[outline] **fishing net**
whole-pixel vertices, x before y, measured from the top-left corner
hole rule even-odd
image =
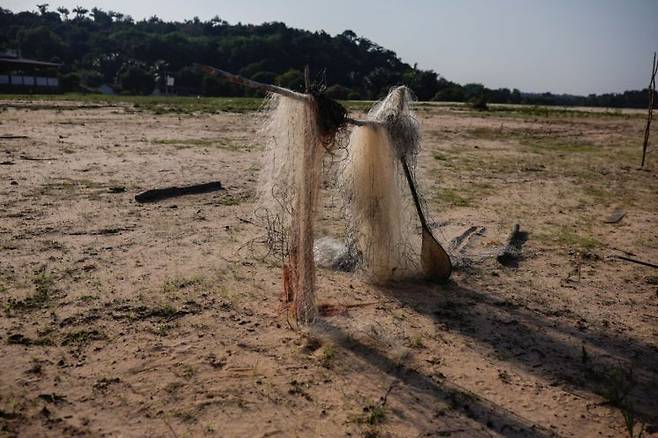
[[[266,145],[258,192],[258,216],[263,219],[267,230],[266,242],[272,253],[279,257],[283,265],[284,275],[284,302],[288,308],[290,317],[303,325],[312,322],[316,315],[315,299],[314,222],[317,210],[323,163],[326,153],[333,153],[342,138],[341,132],[345,122],[345,110],[338,104],[317,93],[308,102],[281,96],[271,96],[264,109],[266,117],[260,136]]]
[[[311,98],[303,100],[280,96],[270,97],[264,112],[266,116],[260,136],[266,147],[258,192],[258,216],[263,219],[267,230],[266,243],[272,254],[278,256],[283,266],[284,299],[290,318],[301,324],[308,324],[315,319],[315,258],[321,266],[348,271],[359,270],[371,281],[382,282],[418,275],[421,271],[420,260],[420,226],[402,162],[407,163],[410,178],[415,182],[415,166],[420,147],[419,124],[410,107],[413,97],[407,87],[399,87],[392,90],[384,100],[376,104],[367,116],[371,123],[353,128],[348,143],[344,148],[346,114],[343,107],[319,93],[310,92]],[[344,237],[339,240],[327,237],[314,241],[314,223],[318,207],[324,166],[328,156],[331,163],[339,162],[336,179],[327,178],[326,187],[340,193],[342,215],[347,224]]]
[[[406,160],[410,169],[414,168],[420,148],[419,124],[410,108],[412,96],[406,87],[399,87],[392,90],[384,100],[376,104],[368,115],[368,119],[376,124],[354,128],[350,138],[346,158],[343,162],[340,187],[344,197],[344,209],[348,225],[347,254],[358,259],[355,263],[370,280],[381,282],[403,278],[418,273],[419,235],[418,222],[400,160]]]

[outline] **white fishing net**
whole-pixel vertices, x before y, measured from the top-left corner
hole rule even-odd
[[[419,223],[412,201],[408,184],[403,172],[401,160],[405,159],[413,170],[420,147],[419,125],[409,106],[413,96],[404,86],[392,90],[384,100],[376,104],[368,115],[368,119],[380,124],[354,128],[348,145],[346,159],[342,162],[341,191],[344,196],[344,208],[349,227],[347,247],[352,249],[351,254],[358,258],[357,264],[369,280],[380,282],[404,278],[418,273],[420,245]]]
[[[273,252],[280,257],[284,267],[284,301],[289,307],[289,316],[300,323],[311,323],[315,317],[315,268],[313,256],[314,219],[316,215],[323,155],[326,147],[321,141],[318,129],[317,112],[312,103],[274,95],[267,106],[268,118],[261,132],[266,146],[258,193],[259,214],[265,218],[267,229],[267,244]]]

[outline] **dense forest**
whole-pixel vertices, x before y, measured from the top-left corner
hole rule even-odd
[[[646,107],[648,103],[648,90],[638,90],[621,93],[583,96],[523,93],[517,89],[489,89],[480,84],[458,84],[448,80],[431,70],[422,70],[401,61],[395,53],[349,30],[335,36],[322,32],[311,32],[287,27],[284,23],[275,22],[258,25],[230,24],[218,17],[205,21],[195,18],[181,22],[166,22],[155,16],[139,21],[118,12],[78,7],[70,11],[62,7],[52,11],[47,4],[39,4],[35,12],[14,12],[0,8],[0,51],[14,50],[24,57],[63,62],[59,73],[63,91],[93,91],[105,83],[121,94],[149,94],[155,89],[163,89],[165,76],[174,76],[176,94],[218,96],[253,95],[253,91],[245,90],[205,74],[195,67],[195,63],[210,64],[262,82],[273,83],[295,89],[303,87],[303,67],[308,64],[318,80],[327,86],[327,94],[338,99],[375,99],[385,94],[392,85],[405,84],[412,88],[420,100],[485,102],[624,107]]]

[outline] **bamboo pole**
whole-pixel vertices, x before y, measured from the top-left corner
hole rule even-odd
[[[649,96],[649,104],[646,128],[645,129],[642,153],[641,168],[643,168],[645,164],[646,154],[648,146],[649,137],[650,131],[650,127],[653,116],[653,109],[655,102],[656,87],[655,78],[658,71],[658,63],[656,57],[656,52],[654,52],[652,67],[652,71],[648,88]]]

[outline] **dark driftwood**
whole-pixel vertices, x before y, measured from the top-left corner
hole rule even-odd
[[[144,203],[155,202],[169,198],[187,195],[213,192],[223,190],[222,184],[218,181],[208,183],[179,187],[170,187],[145,191],[135,196],[135,200],[139,203]]]
[[[20,155],[19,158],[29,161],[53,161],[57,159],[55,158],[37,158],[24,155]]]
[[[522,257],[522,245],[526,242],[528,237],[527,232],[520,231],[520,227],[519,224],[515,224],[505,244],[499,251],[497,257],[498,262],[506,266],[515,266],[518,264],[518,260]]]

